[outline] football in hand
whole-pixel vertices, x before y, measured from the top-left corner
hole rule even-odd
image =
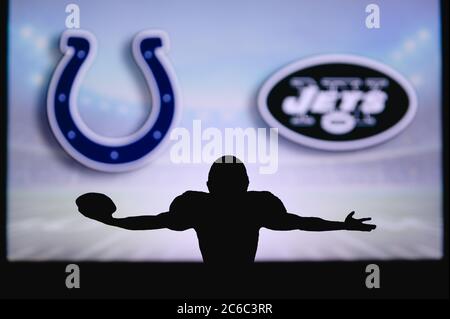
[[[99,193],[87,193],[80,196],[76,199],[76,204],[80,213],[89,218],[97,220],[104,220],[112,218],[112,214],[116,211],[116,207],[113,201],[107,196],[103,194]]]

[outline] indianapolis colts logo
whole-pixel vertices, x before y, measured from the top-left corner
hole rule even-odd
[[[168,46],[168,37],[163,31],[144,31],[137,34],[132,42],[132,50],[134,58],[143,73],[152,96],[152,107],[149,117],[138,131],[129,136],[117,138],[112,138],[99,135],[88,128],[81,118],[77,106],[78,89],[84,74],[92,63],[96,52],[96,40],[93,34],[82,30],[66,30],[62,35],[60,41],[60,49],[64,55],[57,67],[50,82],[47,101],[47,110],[50,126],[59,143],[74,159],[91,168],[103,171],[116,172],[129,170],[144,165],[161,146],[171,128],[176,121],[179,100],[171,67],[166,57]]]

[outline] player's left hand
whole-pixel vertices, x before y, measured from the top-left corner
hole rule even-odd
[[[376,225],[372,224],[367,224],[363,223],[363,222],[372,220],[370,219],[372,218],[365,218],[357,219],[353,218],[353,216],[355,212],[353,210],[346,218],[344,222],[346,231],[347,230],[362,231],[371,231],[376,228]]]

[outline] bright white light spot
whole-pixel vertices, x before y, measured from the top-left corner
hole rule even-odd
[[[416,86],[420,86],[423,82],[423,80],[421,76],[417,74],[415,74],[410,77],[410,79],[411,83]]]
[[[25,26],[21,28],[20,33],[22,37],[26,39],[30,37],[32,34],[32,28],[29,26]]]
[[[408,40],[404,43],[404,47],[407,52],[411,52],[415,50],[416,46],[416,43],[412,40]]]
[[[37,74],[36,74],[31,77],[31,81],[34,85],[39,86],[41,86],[42,85],[44,80],[42,76],[43,75]]]
[[[38,49],[42,49],[46,48],[48,44],[48,40],[44,37],[41,36],[37,38],[35,44]]]
[[[430,35],[429,31],[426,29],[421,29],[418,33],[418,38],[423,41],[429,39]]]

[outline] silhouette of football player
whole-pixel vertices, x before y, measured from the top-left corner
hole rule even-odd
[[[131,230],[145,230],[166,228],[177,231],[183,231],[192,228],[196,231],[202,256],[205,263],[212,264],[218,264],[231,263],[238,264],[254,262],[258,243],[259,231],[262,227],[280,231],[290,230],[323,231],[341,230],[368,231],[375,229],[375,225],[362,223],[372,218],[365,218],[357,219],[353,218],[354,212],[350,213],[343,222],[325,220],[315,217],[303,217],[288,213],[281,200],[268,191],[247,191],[249,181],[244,164],[234,156],[223,156],[214,162],[209,172],[207,184],[209,192],[188,191],[174,199],[170,206],[169,211],[153,216],[138,216],[123,218],[115,218],[111,216],[117,208],[110,198],[105,195],[97,193],[88,193],[77,198],[76,203],[80,212],[85,216],[109,225]]]

